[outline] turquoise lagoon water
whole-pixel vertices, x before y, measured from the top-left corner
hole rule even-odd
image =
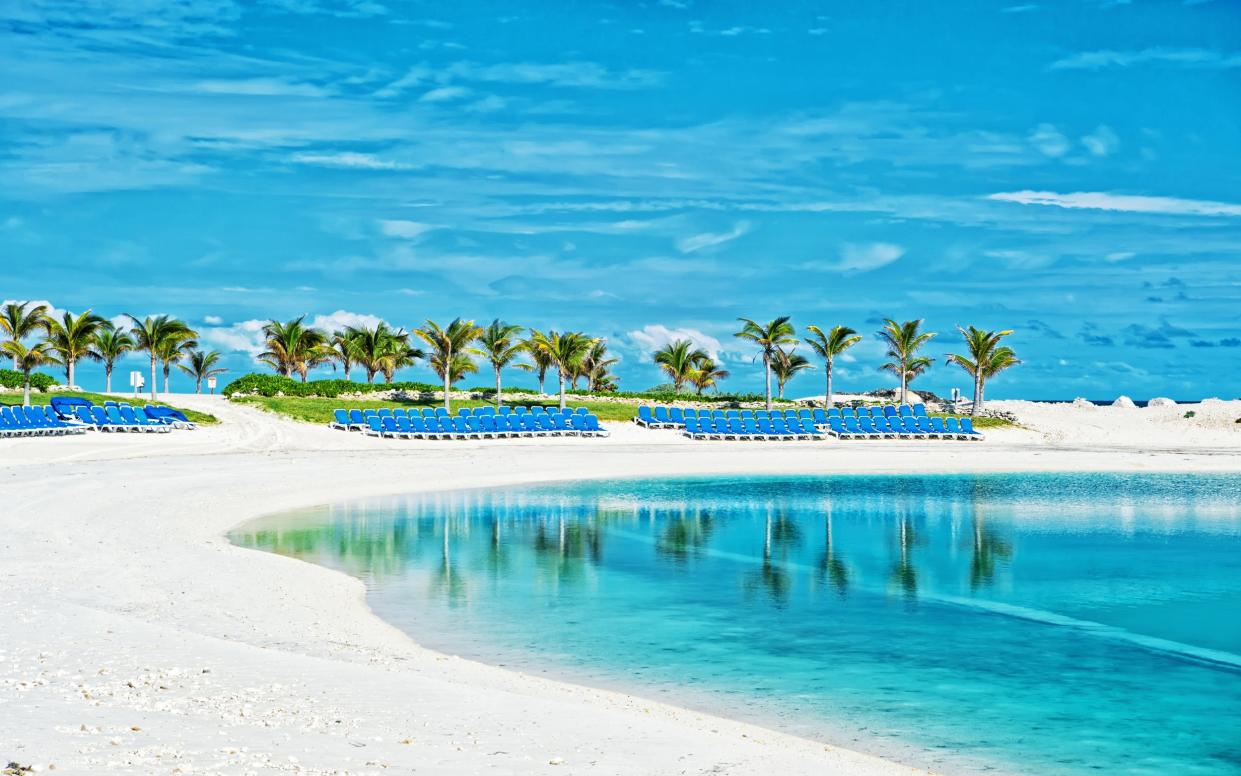
[[[1241,774],[1241,476],[1000,475],[931,477],[730,478],[588,482],[425,495],[343,504],[266,518],[239,529],[233,541],[343,570],[366,581],[373,610],[429,647],[492,663],[632,692],[951,772]]]

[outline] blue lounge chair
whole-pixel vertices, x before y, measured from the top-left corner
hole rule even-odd
[[[729,418],[726,422],[728,433],[733,439],[740,440],[746,440],[751,438],[739,417]]]
[[[27,436],[44,435],[44,431],[41,429],[32,425],[25,417],[20,407],[10,408],[6,406],[0,410],[5,414],[12,429],[19,431],[21,436]]]
[[[668,408],[662,405],[659,405],[654,408],[654,417],[660,428],[661,427],[671,425],[675,425],[672,421],[668,413]]]
[[[877,420],[869,416],[857,419],[860,430],[866,434],[870,438],[880,439],[890,436],[886,429],[886,424],[881,428],[879,424],[882,423],[882,419]]]
[[[537,426],[537,429],[545,435],[551,436],[558,435],[559,432],[556,429],[552,417],[545,413],[534,416],[534,420]]]
[[[497,414],[502,416],[506,416],[512,413],[512,408],[506,405],[502,405],[497,409]]]
[[[799,422],[801,426],[801,432],[804,438],[815,440],[819,440],[824,438],[823,432],[817,427],[812,418],[809,420],[799,418]]]
[[[898,413],[900,417],[905,418],[913,418],[913,411],[911,406],[902,404],[898,408]]]
[[[403,437],[407,435],[399,429],[395,417],[390,414],[379,418],[381,425],[383,436],[394,438]]]
[[[843,419],[845,429],[849,438],[869,438],[871,435],[862,430],[859,424],[859,419],[852,416],[848,416]]]
[[[334,419],[328,424],[330,428],[349,431],[350,424],[348,414],[345,409],[335,409],[333,413]]]
[[[408,417],[411,429],[412,438],[427,439],[433,438],[426,421],[420,414],[415,414]]]
[[[960,418],[960,426],[962,433],[966,435],[972,441],[981,441],[986,437],[983,433],[973,429],[972,418]]]
[[[92,408],[88,406],[80,406],[75,408],[74,413],[80,423],[91,429],[99,430],[98,425],[95,420],[91,411]]]
[[[137,423],[125,419],[122,415],[120,411],[119,405],[113,404],[105,407],[105,412],[109,422],[122,431],[131,432],[144,431]]]
[[[671,407],[668,411],[668,416],[671,423],[678,426],[684,426],[684,417],[682,408],[678,407]]]
[[[842,417],[842,413],[840,408],[833,407],[827,410],[827,417],[829,421],[834,418],[838,419]]]
[[[365,417],[360,409],[352,409],[348,411],[348,419],[347,430],[355,430],[362,431],[367,427],[367,423]]]
[[[492,438],[494,435],[489,431],[484,431],[481,421],[481,417],[473,415],[464,418],[465,423],[468,430],[472,437],[479,438]]]
[[[904,435],[907,437],[918,438],[925,438],[926,434],[919,429],[916,420],[911,417],[902,417],[898,419],[893,419],[892,424],[894,425],[899,422]]]
[[[394,419],[396,423],[398,431],[406,437],[410,439],[415,438],[417,432],[412,423],[412,419],[406,414],[394,414]]]
[[[119,408],[120,415],[125,421],[132,424],[142,431],[147,432],[169,433],[173,427],[148,419],[144,413],[136,412],[134,408],[129,405],[121,405]]]
[[[770,420],[771,414],[765,410],[757,410],[753,413],[756,420]]]
[[[649,406],[641,404],[638,408],[638,413],[635,419],[635,423],[650,428],[655,428],[659,427],[658,423],[655,419]]]
[[[377,410],[377,414],[381,419],[390,417],[394,417],[392,408],[382,408]]]
[[[912,410],[914,417],[929,417],[926,409],[924,404],[919,403],[912,406]]]
[[[119,430],[110,420],[105,412],[105,408],[101,406],[94,406],[90,408],[90,415],[98,431],[115,432]]]
[[[935,430],[928,416],[921,416],[913,419],[919,431],[930,438],[943,438],[941,432]]]
[[[697,416],[686,417],[683,432],[684,435],[692,439],[698,439],[702,434]]]
[[[884,416],[888,418],[898,416],[898,411],[896,405],[884,405],[882,409]]]
[[[783,417],[776,416],[772,418],[770,422],[775,435],[775,438],[782,441],[791,439],[792,435],[787,426]]]
[[[380,418],[376,415],[371,415],[366,417],[367,426],[363,429],[363,433],[369,436],[383,437],[384,433]]]
[[[812,410],[812,422],[817,426],[827,426],[827,413],[821,408],[816,408]]]
[[[408,417],[408,412],[407,408],[402,407],[392,408],[393,417],[397,418],[404,417]]]

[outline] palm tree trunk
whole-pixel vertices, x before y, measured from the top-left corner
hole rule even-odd
[[[444,395],[443,400],[445,411],[451,413],[449,392],[451,387],[450,379],[452,363],[451,348],[446,351],[444,363]]]
[[[545,395],[545,383],[546,369],[539,372],[538,382],[539,380],[539,395],[541,396]]]
[[[769,414],[772,409],[771,373],[769,359],[767,355],[763,356],[765,374],[765,387],[766,409]]]
[[[561,410],[564,410],[566,406],[565,389],[565,379],[563,369],[558,369],[559,387],[559,406]]]
[[[105,393],[111,393],[112,374],[113,368],[111,365],[107,365],[105,369]]]
[[[826,381],[825,406],[825,410],[831,408],[833,396],[832,383],[832,376],[833,362],[831,358],[828,358],[825,363]]]
[[[201,385],[202,381],[201,377],[197,377],[195,385],[195,394],[201,394]]]
[[[343,365],[344,378],[346,382],[351,380],[351,367],[350,362],[346,360]]]
[[[158,401],[157,386],[156,359],[153,349],[150,359],[150,379],[151,383],[150,388],[150,397],[152,401]]]
[[[983,380],[981,376],[981,372],[975,377],[974,398],[971,410],[971,416],[976,416],[982,407],[983,399]]]
[[[900,400],[899,404],[907,404],[907,368],[906,364],[903,360],[901,363]]]
[[[170,393],[170,370],[169,366],[166,362],[164,365],[163,374],[164,379],[163,392],[166,394]]]
[[[496,389],[494,405],[497,410],[501,407],[502,403],[501,388],[501,370],[497,365],[494,369],[495,373]]]
[[[23,407],[27,407],[30,406],[30,373],[28,370],[24,372],[23,395]]]
[[[75,360],[72,358],[66,358],[67,380],[67,387],[71,387],[75,386],[74,378],[75,366]]]

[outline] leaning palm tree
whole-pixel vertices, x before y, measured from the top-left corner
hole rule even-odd
[[[503,368],[511,363],[525,351],[525,344],[516,337],[523,331],[523,327],[506,323],[496,318],[478,337],[477,341],[484,355],[493,367],[496,389],[493,403],[497,409],[502,405],[502,395],[501,372]]]
[[[197,334],[184,322],[169,315],[149,316],[141,320],[131,314],[126,314],[133,324],[131,330],[134,341],[134,350],[148,352],[150,361],[150,397],[153,402],[158,399],[156,379],[156,366],[163,353],[169,354],[182,344],[196,338]]]
[[[163,376],[163,390],[165,394],[170,393],[170,377],[173,365],[181,366],[179,362],[187,358],[191,352],[199,346],[198,340],[190,338],[168,338],[163,341],[157,349]]]
[[[908,383],[931,367],[931,360],[926,357],[918,356],[917,352],[937,334],[933,332],[920,332],[922,320],[911,320],[900,323],[888,318],[878,336],[889,347],[885,355],[893,361],[884,364],[880,370],[892,372],[900,378],[900,404],[907,403]]]
[[[819,357],[825,361],[826,386],[824,408],[831,408],[833,401],[833,373],[834,359],[846,350],[861,341],[862,337],[849,327],[843,326],[836,326],[826,333],[818,327],[813,325],[806,327],[812,334],[804,340]]]
[[[438,372],[443,380],[444,388],[444,407],[446,411],[451,411],[450,401],[451,377],[458,364],[454,357],[458,355],[482,355],[481,351],[470,346],[482,332],[482,328],[476,325],[473,321],[456,318],[445,328],[428,319],[422,328],[415,330],[415,334],[428,344],[431,360],[440,364]]]
[[[46,325],[48,345],[58,355],[58,361],[65,366],[66,385],[71,388],[75,386],[75,365],[81,359],[98,360],[98,356],[93,347],[95,334],[109,323],[100,316],[94,315],[89,309],[76,316],[69,312],[64,312],[61,319],[49,318]]]
[[[23,406],[30,406],[30,376],[32,371],[44,365],[59,363],[51,346],[44,341],[28,347],[19,340],[10,340],[5,342],[0,347],[1,351],[12,357],[16,370],[23,374]]]
[[[982,409],[985,383],[989,378],[1008,368],[1021,363],[1011,348],[1000,345],[1000,340],[1013,333],[1012,330],[994,331],[986,331],[970,326],[966,330],[958,326],[958,330],[967,344],[968,355],[952,354],[947,355],[947,363],[959,365],[974,378],[974,392],[970,415],[975,415]]]
[[[771,369],[777,380],[779,398],[783,400],[785,387],[789,381],[799,373],[805,370],[814,368],[806,357],[796,353],[794,349],[786,350],[778,347],[771,365]]]
[[[696,347],[689,339],[682,339],[671,342],[654,353],[654,362],[672,380],[675,392],[680,394],[686,382],[690,382],[695,369],[695,365],[700,359],[709,357],[705,351]]]
[[[0,310],[0,332],[8,337],[3,344],[14,342],[18,343],[40,331],[46,332],[48,325],[48,313],[49,309],[47,305],[36,305],[31,302],[7,302]],[[12,355],[13,368],[19,371],[18,355]]]
[[[730,373],[709,357],[705,356],[695,362],[694,369],[689,381],[694,385],[697,395],[701,396],[706,389],[718,389],[718,382],[729,377]]]
[[[450,369],[445,370],[444,362],[438,354],[432,354],[428,360],[429,365],[435,374],[448,383],[450,388],[458,382],[468,374],[478,373],[478,364],[465,353],[455,353],[450,363]]]
[[[579,371],[587,381],[587,389],[591,392],[608,392],[616,390],[616,378],[610,371],[611,367],[619,363],[619,359],[609,355],[606,342],[602,339],[597,339],[580,363]]]
[[[795,342],[795,331],[788,316],[782,316],[762,325],[751,319],[739,318],[743,325],[742,329],[734,335],[758,346],[764,366],[765,383],[766,409],[770,412],[772,405],[771,379],[772,365],[776,350],[785,345],[789,345]]]
[[[178,369],[195,379],[195,393],[200,394],[203,381],[229,371],[225,368],[218,366],[222,355],[215,351],[190,350],[186,354],[187,364],[177,364]]]
[[[562,410],[567,406],[565,393],[566,379],[588,354],[596,341],[581,332],[563,332],[549,331],[545,333],[539,331],[534,347],[545,354],[557,371],[559,386],[559,405]]]
[[[305,383],[309,370],[328,359],[330,355],[327,351],[327,338],[323,331],[304,324],[305,315],[286,322],[271,320],[263,327],[266,349],[257,359],[270,366],[283,376],[290,377],[296,372]]]
[[[530,358],[530,363],[520,363],[516,365],[518,369],[535,373],[539,384],[539,396],[545,395],[545,380],[547,372],[553,367],[550,357],[536,346],[537,340],[544,334],[536,329],[530,329],[529,334],[522,344]]]
[[[127,333],[117,329],[111,323],[107,323],[94,334],[92,347],[94,359],[102,363],[105,370],[105,392],[111,394],[112,376],[116,362],[126,353],[134,349],[135,343],[132,337]]]

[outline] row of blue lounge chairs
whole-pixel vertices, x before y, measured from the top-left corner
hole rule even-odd
[[[578,436],[605,437],[610,433],[601,426],[597,417],[581,407],[576,410],[547,410],[541,407],[497,413],[493,407],[459,410],[457,415],[451,416],[442,408],[410,409],[401,408],[376,410],[336,409],[330,427],[343,430],[359,430],[368,435],[384,437],[419,439],[452,439],[557,436]]]
[[[759,439],[820,438],[825,435],[845,439],[917,438],[982,440],[985,436],[974,429],[970,418],[930,418],[922,404],[829,409],[813,408],[775,410],[723,409],[701,409],[660,406],[640,406],[634,422],[648,428],[678,428],[693,438]]]
[[[0,436],[43,436],[77,434],[92,430],[111,432],[143,432],[164,433],[176,428],[195,428],[181,412],[168,407],[148,406],[140,409],[110,400],[101,407],[85,399],[56,398],[52,405],[21,407],[0,407]]]

